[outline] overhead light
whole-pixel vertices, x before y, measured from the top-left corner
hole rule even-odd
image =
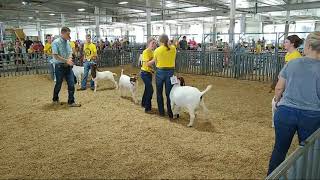
[[[118,4],[122,5],[127,4],[129,3],[125,1],[121,1],[123,2],[119,2]]]
[[[25,5],[29,4],[25,1],[22,1],[23,6],[24,5]]]
[[[28,17],[29,19],[33,19],[33,17]]]
[[[78,11],[81,12],[85,11],[85,9],[83,8],[79,8]]]
[[[52,16],[56,15],[53,13],[48,14],[51,16]]]

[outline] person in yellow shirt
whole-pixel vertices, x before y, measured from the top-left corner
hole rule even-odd
[[[83,48],[84,54],[84,59],[83,63],[84,69],[84,75],[81,84],[81,88],[77,90],[86,90],[87,80],[89,71],[91,67],[91,65],[95,64],[95,61],[97,56],[97,52],[96,45],[91,42],[91,35],[86,35],[86,41]],[[91,79],[90,84],[91,90],[94,90],[94,81],[92,80]]]
[[[52,80],[56,81],[55,72],[55,65],[54,61],[52,57],[52,37],[51,35],[47,35],[46,38],[46,43],[44,47],[44,54],[45,54],[47,58],[50,63],[50,72]]]
[[[153,94],[152,77],[153,70],[152,68],[148,66],[148,62],[153,60],[154,56],[153,51],[155,49],[156,45],[156,41],[152,38],[150,38],[147,42],[147,49],[144,50],[142,54],[142,64],[141,71],[140,75],[145,85],[145,89],[143,94],[141,106],[145,108],[145,112],[148,113],[151,111],[151,102]]]
[[[303,40],[301,39],[296,35],[291,35],[286,38],[284,43],[284,47],[287,51],[286,55],[285,56],[285,63],[287,63],[292,60],[302,57],[302,56],[298,50],[297,49],[302,43],[303,45]]]
[[[261,41],[258,41],[257,45],[256,46],[256,54],[260,54],[262,50]]]
[[[72,50],[73,59],[75,56],[76,52],[75,51],[75,46],[76,48],[75,43],[74,41],[70,41],[70,45]]]
[[[157,100],[158,108],[160,116],[164,116],[165,115],[163,98],[163,86],[165,83],[165,91],[167,99],[167,112],[169,116],[169,118],[173,118],[173,114],[171,108],[170,99],[169,95],[171,90],[173,86],[171,83],[170,76],[171,78],[174,74],[175,65],[176,53],[176,48],[173,46],[169,46],[169,39],[167,35],[164,34],[159,37],[160,45],[154,52],[154,59],[147,64],[151,67],[155,62],[157,68],[156,75],[156,80]]]

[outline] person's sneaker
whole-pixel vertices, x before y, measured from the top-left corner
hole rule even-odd
[[[78,91],[85,91],[87,89],[83,88],[79,88],[79,89],[76,90]]]
[[[96,89],[94,88],[89,88],[93,91]]]
[[[60,104],[59,101],[54,101],[53,100],[52,105],[59,105]]]
[[[81,104],[73,103],[72,104],[68,104],[69,107],[81,107]]]

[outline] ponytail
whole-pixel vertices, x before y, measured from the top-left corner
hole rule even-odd
[[[170,50],[169,43],[169,39],[167,35],[166,34],[162,34],[159,38],[159,41],[164,44],[165,47],[166,45],[168,52]]]

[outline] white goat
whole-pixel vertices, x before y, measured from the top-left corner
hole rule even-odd
[[[274,127],[274,115],[277,108],[276,107],[275,97],[274,99],[273,97],[272,101],[271,105],[272,103],[272,127]]]
[[[116,74],[109,71],[105,71],[101,72],[97,71],[97,66],[98,65],[95,64],[91,65],[91,69],[92,81],[93,79],[95,86],[94,91],[95,93],[97,88],[98,82],[98,81],[103,80],[108,80],[114,83],[116,89],[118,89],[118,87],[117,83],[114,78],[115,75],[116,77]]]
[[[204,112],[207,113],[208,111],[204,103],[203,96],[205,93],[209,91],[212,87],[212,85],[207,86],[207,87],[204,91],[200,92],[197,88],[189,86],[184,86],[184,80],[182,77],[178,78],[178,83],[174,85],[170,93],[171,106],[174,117],[176,114],[178,117],[181,108],[187,108],[188,111],[190,116],[190,121],[188,125],[188,127],[192,127],[194,125],[195,113],[196,109],[198,109],[199,105],[203,108]]]
[[[81,84],[81,81],[84,74],[84,67],[82,66],[78,66],[74,65],[72,69],[75,77],[76,77],[77,81],[77,83],[80,87]]]
[[[126,89],[130,91],[133,99],[136,104],[138,103],[137,94],[136,96],[137,88],[137,78],[136,76],[132,77],[125,75],[123,73],[124,70],[122,68],[121,75],[119,81],[119,88],[121,98],[123,95],[123,91]]]

